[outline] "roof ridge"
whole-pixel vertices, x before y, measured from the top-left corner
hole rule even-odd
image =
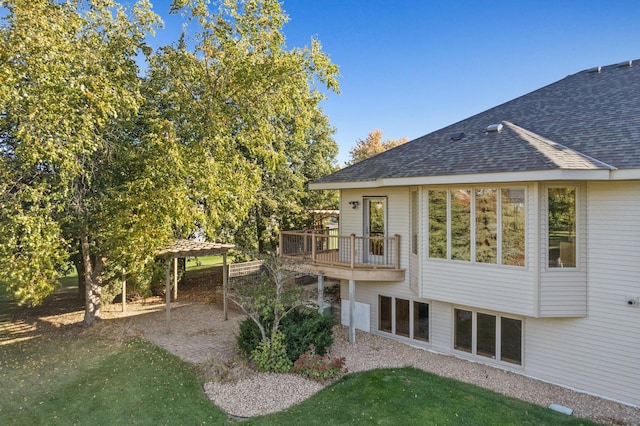
[[[545,158],[545,163],[550,164],[550,163],[562,168],[561,159],[557,156],[555,151],[561,151],[570,153],[588,161],[597,167],[601,167],[616,171],[617,168],[606,163],[567,146],[554,141],[504,119],[502,124],[516,133],[526,142],[527,142],[536,154]],[[554,152],[542,152],[539,148],[538,143],[542,143],[555,150]]]

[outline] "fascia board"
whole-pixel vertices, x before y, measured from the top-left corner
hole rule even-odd
[[[619,173],[619,170],[613,172],[607,169],[576,170],[554,169],[555,170],[500,173],[490,173],[467,175],[445,175],[420,177],[386,178],[372,181],[352,182],[311,183],[308,188],[312,190],[331,189],[351,189],[408,186],[454,184],[509,182],[554,181],[608,180],[612,179],[612,173]],[[640,170],[636,170],[633,174],[629,172],[629,176],[635,176],[640,177]]]

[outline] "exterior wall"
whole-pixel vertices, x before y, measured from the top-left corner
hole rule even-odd
[[[577,185],[577,214],[576,233],[577,237],[576,258],[576,268],[549,268],[547,212],[548,203],[547,194],[547,188],[555,185],[549,184],[540,186],[539,204],[540,208],[539,215],[540,219],[539,234],[540,247],[539,264],[540,275],[539,300],[539,310],[537,315],[541,317],[579,317],[587,315],[587,242],[588,238],[587,221],[587,198],[584,185]],[[561,183],[560,186],[566,186],[572,184]]]
[[[636,182],[612,183],[613,182],[588,183],[587,189],[588,205],[587,232],[589,243],[587,262],[588,298],[588,316],[582,319],[527,319],[525,335],[526,371],[529,375],[640,406],[640,308],[626,304],[629,297],[640,297],[640,184]]]
[[[400,235],[400,267],[409,270],[410,238],[410,192],[408,187],[371,189],[363,190],[341,190],[341,200],[340,235],[347,235],[351,234],[362,235],[364,223],[363,197],[387,197],[387,236]],[[369,281],[356,283],[356,300],[370,305],[371,325],[371,331],[376,332],[378,324],[378,294],[393,296],[409,299],[415,298],[415,294],[410,288],[410,273],[406,273],[404,282],[393,283]],[[348,299],[348,282],[344,281],[341,284],[341,299]],[[358,208],[354,209],[347,203],[351,201],[360,201]]]
[[[546,185],[531,184],[527,188],[528,211],[526,236],[527,240],[526,266],[521,268],[441,260],[425,259],[417,267],[410,259],[410,193],[408,188],[381,189],[362,191],[342,191],[341,233],[362,233],[362,208],[353,210],[346,202],[361,199],[362,195],[388,196],[388,235],[399,234],[402,242],[401,266],[409,269],[405,281],[396,283],[374,282],[356,282],[356,301],[370,305],[371,333],[390,335],[378,330],[378,294],[430,303],[430,339],[428,343],[411,340],[411,344],[497,366],[561,385],[626,403],[640,406],[640,306],[627,304],[629,299],[640,297],[640,183],[636,182],[590,182],[579,189],[577,269],[570,271],[548,271],[546,240]],[[453,311],[454,307],[513,315],[523,320],[522,366],[509,365],[453,350]],[[421,193],[420,228],[427,229],[426,197]],[[411,274],[420,272],[421,294],[417,295],[410,287]],[[424,259],[426,241],[423,236],[419,243],[419,251]],[[341,297],[348,299],[348,283],[342,282]],[[404,337],[392,336],[398,340],[410,342]],[[569,310],[572,317],[562,318]],[[538,316],[553,315],[553,319]],[[571,306],[574,298],[579,300]]]

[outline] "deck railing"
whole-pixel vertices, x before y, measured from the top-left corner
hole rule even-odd
[[[382,268],[399,269],[399,236],[389,237],[345,235],[338,235],[338,229],[321,229],[317,230],[283,231],[280,234],[280,256],[302,258],[309,260],[317,264],[323,264],[354,269],[359,268]]]

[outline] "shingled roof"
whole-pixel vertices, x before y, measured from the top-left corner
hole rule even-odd
[[[424,182],[435,182],[434,178],[445,184],[448,177],[456,177],[457,181],[490,181],[498,174],[510,173],[512,178],[519,172],[525,180],[537,175],[537,179],[558,179],[562,172],[582,171],[582,178],[610,178],[611,173],[619,170],[640,169],[640,61],[628,61],[623,63],[582,71],[547,86],[409,142],[315,181],[312,185],[313,189],[400,184],[422,178]]]

